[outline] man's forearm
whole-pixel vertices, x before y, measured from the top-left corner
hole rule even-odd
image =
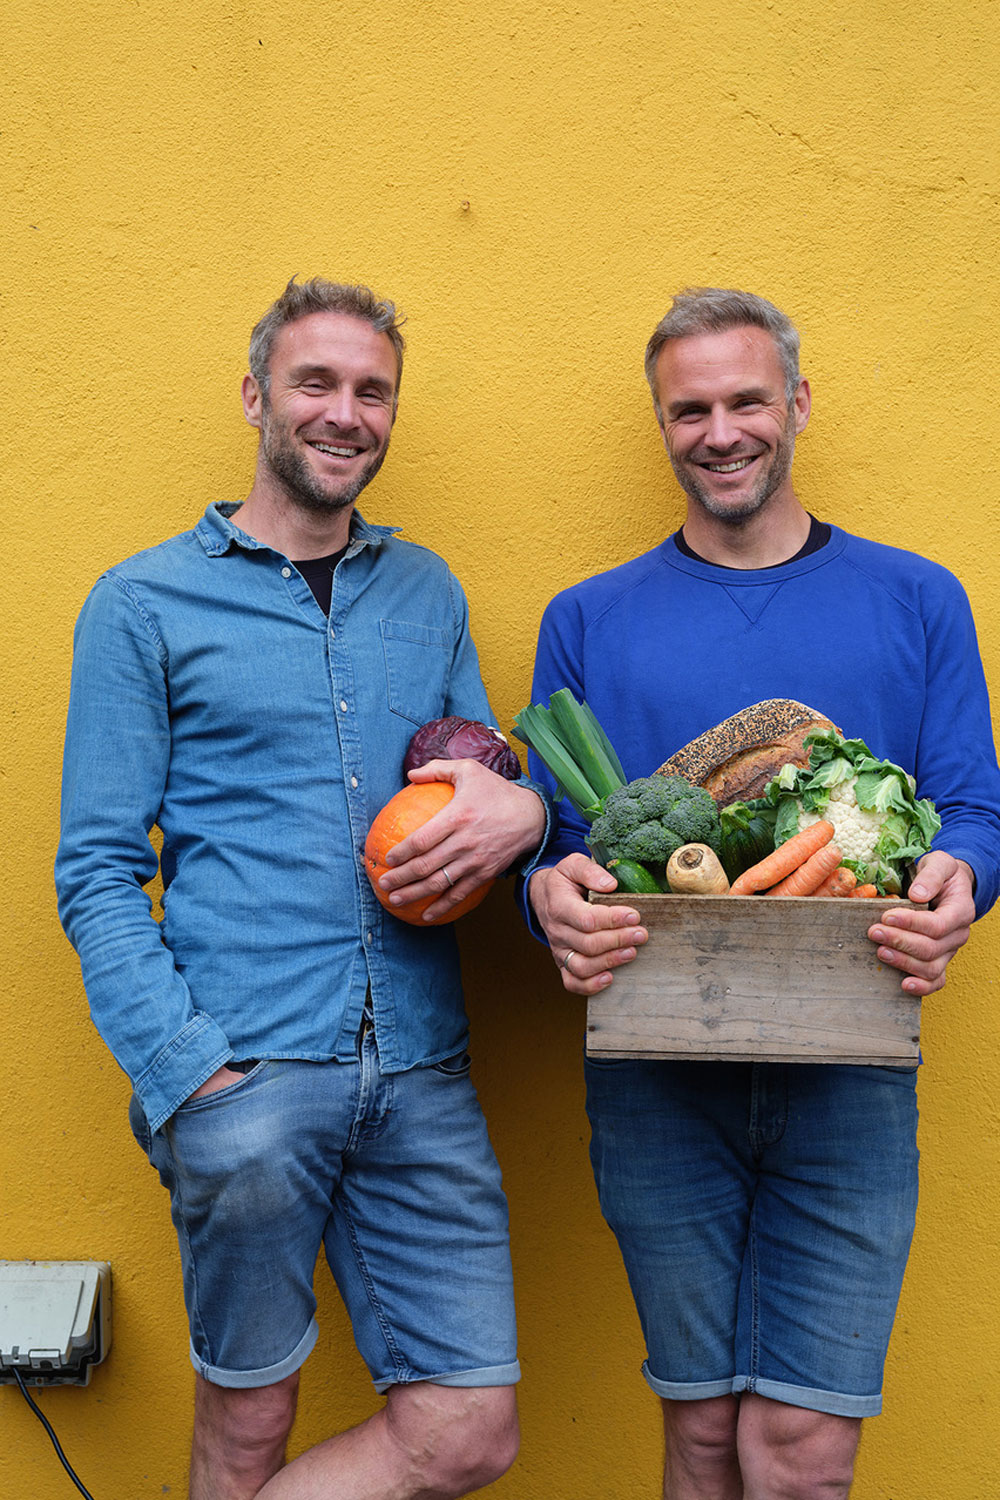
[[[210,1017],[198,1011],[151,914],[150,901],[133,876],[108,870],[92,871],[87,860],[77,862],[65,856],[59,866],[60,912],[66,932],[78,954],[93,1022],[118,1063],[132,1080],[153,1129],[232,1054],[227,1039]]]

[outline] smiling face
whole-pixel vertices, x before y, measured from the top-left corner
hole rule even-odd
[[[796,435],[806,426],[810,407],[809,387],[801,380],[790,407],[786,399],[784,372],[771,334],[751,325],[668,340],[656,361],[656,388],[661,414],[660,426],[674,472],[690,503],[707,516],[727,526],[740,526],[761,511],[773,497],[794,502],[790,475]]]
[[[286,499],[303,510],[328,516],[351,507],[384,461],[394,418],[398,365],[390,339],[363,320],[346,314],[317,312],[284,325],[275,339],[269,365],[270,383],[266,397],[252,376],[245,377],[243,394],[247,420],[261,432],[257,479],[278,488]]]

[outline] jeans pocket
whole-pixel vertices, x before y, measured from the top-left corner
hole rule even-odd
[[[129,1124],[137,1143],[148,1158],[151,1142],[151,1134],[146,1116],[136,1095],[133,1091],[129,1104]]]
[[[224,1087],[194,1098],[190,1097],[181,1103],[175,1113],[179,1115],[199,1112],[222,1104],[236,1094],[248,1088],[252,1081],[258,1078],[266,1063],[258,1060],[249,1070]]]
[[[452,1057],[441,1061],[433,1065],[433,1070],[447,1077],[459,1077],[468,1074],[471,1068],[471,1057],[468,1051],[463,1050]]]

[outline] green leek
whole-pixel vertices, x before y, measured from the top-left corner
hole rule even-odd
[[[587,704],[578,702],[570,690],[565,688],[551,694],[548,707],[542,704],[528,705],[518,714],[513,725],[513,733],[538,755],[557,783],[556,798],[566,797],[581,817],[591,822],[601,814],[605,798],[613,791],[627,783],[623,769],[603,729]]]

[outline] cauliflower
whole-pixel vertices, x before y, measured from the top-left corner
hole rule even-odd
[[[882,815],[860,808],[856,800],[855,791],[856,778],[851,778],[833,788],[822,817],[834,826],[833,842],[842,850],[845,860],[867,864],[875,858],[875,849],[882,832],[883,822]],[[797,828],[805,828],[820,820],[820,814],[800,810]]]
[[[930,800],[915,798],[915,780],[892,762],[877,760],[862,740],[844,740],[835,730],[809,734],[810,762],[804,769],[788,764],[769,785],[764,796],[776,807],[775,846],[822,818],[834,825],[833,841],[843,852],[843,863],[855,872],[860,883],[874,883],[883,896],[902,893],[906,865],[926,852],[941,823]]]

